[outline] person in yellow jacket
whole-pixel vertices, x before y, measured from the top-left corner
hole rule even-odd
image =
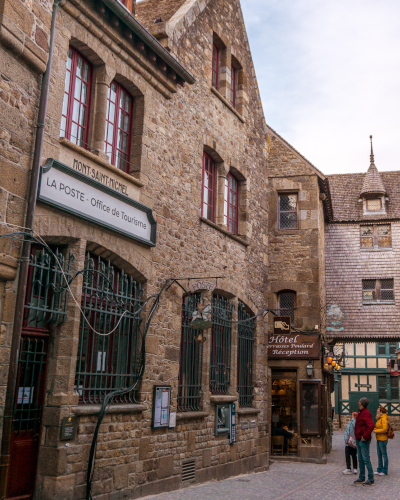
[[[375,426],[374,431],[376,435],[377,443],[378,465],[378,470],[374,473],[383,476],[388,475],[388,457],[387,452],[388,434],[387,436],[388,428],[388,420],[387,411],[385,407],[379,406],[376,415],[377,420]]]

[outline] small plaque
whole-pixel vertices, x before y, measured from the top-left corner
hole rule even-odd
[[[250,428],[255,428],[256,426],[256,420],[251,420],[250,423]]]
[[[60,440],[63,441],[71,440],[75,439],[78,420],[76,416],[69,416],[71,417],[66,417],[62,419],[61,430],[61,435]]]
[[[249,422],[247,421],[243,421],[241,424],[241,429],[244,430],[249,428]]]

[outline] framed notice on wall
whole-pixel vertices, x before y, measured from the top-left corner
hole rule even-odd
[[[154,386],[153,395],[153,406],[152,427],[153,429],[160,428],[168,428],[169,424],[170,415],[171,395],[171,386]]]

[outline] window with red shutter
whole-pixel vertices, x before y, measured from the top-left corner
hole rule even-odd
[[[202,217],[206,218],[213,222],[214,222],[214,213],[215,181],[215,164],[211,157],[208,154],[204,153],[203,160],[202,188],[202,204],[201,213]]]
[[[65,87],[62,114],[60,135],[66,138],[72,142],[82,147],[87,148],[88,129],[89,120],[92,68],[88,61],[77,51],[70,46],[68,53],[67,60],[67,69],[65,81]]]
[[[108,93],[107,106],[105,136],[105,151],[111,164],[124,171],[129,173],[129,162],[132,122],[133,100],[132,96],[117,82],[113,81],[110,86]]]
[[[238,234],[238,211],[239,185],[237,180],[233,174],[230,172],[225,180],[224,205],[224,223],[228,228],[229,231],[234,234]]]

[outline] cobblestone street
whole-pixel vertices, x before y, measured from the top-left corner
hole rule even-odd
[[[377,497],[382,498],[399,498],[400,484],[400,447],[398,441],[400,436],[397,432],[396,438],[388,443],[389,467],[389,476],[375,476],[375,486],[368,488],[361,486],[354,485],[353,481],[359,476],[351,475],[343,475],[342,472],[345,468],[343,432],[335,431],[333,441],[333,452],[328,456],[328,465],[322,465],[276,461],[272,463],[268,472],[241,476],[226,480],[182,489],[174,492],[146,497],[146,499],[169,500],[256,500],[264,499],[285,500],[305,500],[309,499],[334,500],[348,499],[355,500]],[[371,446],[371,457],[374,471],[377,467],[376,442],[374,437]]]

